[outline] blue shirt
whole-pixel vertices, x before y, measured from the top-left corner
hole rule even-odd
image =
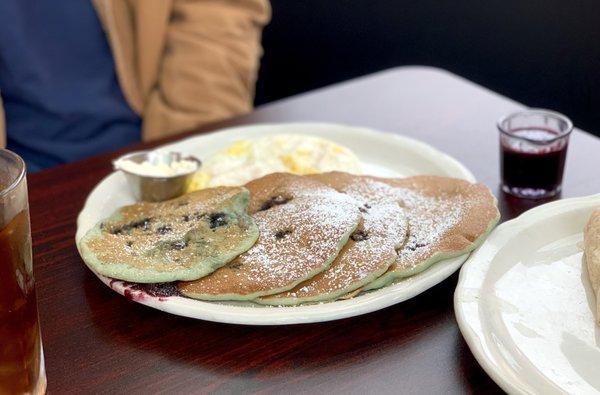
[[[0,94],[4,102],[7,132],[7,146],[25,159],[29,171],[34,171],[118,148],[140,139],[140,118],[131,109],[125,100],[118,83],[112,56],[105,34],[90,0],[0,0]]]

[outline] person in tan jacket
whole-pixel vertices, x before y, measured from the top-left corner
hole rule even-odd
[[[47,0],[28,5],[29,0],[7,0],[0,5],[0,95],[4,100],[8,134],[8,147],[25,156],[43,155],[47,146],[51,160],[42,163],[39,168],[76,159],[132,142],[135,128],[138,140],[150,141],[183,132],[205,124],[248,112],[252,105],[259,61],[262,51],[260,43],[262,29],[270,19],[269,0],[95,0],[76,5]],[[94,142],[95,133],[103,133],[102,125],[118,124],[111,135]],[[3,110],[0,104],[0,143],[6,145]],[[107,61],[96,47],[102,49],[101,45],[107,46]],[[33,26],[46,36],[29,34]],[[79,135],[78,127],[94,124]],[[100,30],[106,42],[97,44]],[[112,77],[108,73],[106,64],[113,68]],[[61,154],[72,148],[75,155]],[[111,120],[102,119],[103,114],[111,114]],[[85,108],[86,101],[99,100]],[[49,118],[34,123],[37,116]],[[115,87],[110,86],[111,77],[115,82]],[[109,144],[111,137],[119,142]]]

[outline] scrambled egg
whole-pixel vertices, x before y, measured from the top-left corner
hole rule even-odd
[[[187,192],[214,186],[228,186],[241,185],[253,179],[275,172],[287,172],[301,175],[338,170],[357,174],[361,173],[360,161],[352,151],[345,147],[336,144],[328,140],[312,136],[284,134],[264,137],[253,140],[240,140],[205,160],[200,171],[196,173]]]

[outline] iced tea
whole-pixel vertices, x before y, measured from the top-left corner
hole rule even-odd
[[[45,391],[45,375],[44,371],[32,263],[31,239],[24,165],[19,157],[5,150],[0,150],[0,395],[11,394],[39,394]]]

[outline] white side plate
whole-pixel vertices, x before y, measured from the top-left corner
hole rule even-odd
[[[507,392],[531,394],[595,394],[600,392],[600,330],[595,323],[595,301],[587,273],[582,261],[582,232],[592,210],[600,206],[600,194],[588,197],[562,200],[537,207],[498,227],[463,266],[455,295],[455,312],[461,331],[477,360],[494,380]]]
[[[419,174],[441,175],[475,181],[473,174],[456,160],[424,143],[408,138],[363,128],[343,126],[334,124],[294,123],[290,124],[270,124],[239,127],[190,138],[165,146],[170,149],[195,155],[200,158],[205,158],[239,139],[252,138],[275,134],[289,133],[313,135],[329,139],[352,149],[364,164],[366,173],[383,176],[407,176]],[[364,314],[404,301],[441,282],[457,270],[469,255],[441,262],[422,273],[388,287],[349,300],[294,307],[265,307],[247,303],[222,303],[198,301],[180,297],[151,297],[122,282],[96,275],[107,285],[117,292],[137,302],[178,315],[219,322],[258,325],[289,324],[327,321]],[[76,240],[80,240],[83,235],[99,221],[113,213],[117,208],[134,202],[122,173],[113,173],[100,182],[90,194],[83,209],[79,215]]]

